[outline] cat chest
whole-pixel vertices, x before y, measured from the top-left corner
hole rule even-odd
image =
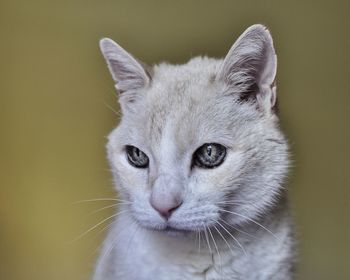
[[[188,252],[185,254],[176,254],[177,252],[168,252],[168,255],[157,255],[153,254],[152,258],[148,258],[148,262],[143,262],[143,275],[147,275],[145,279],[166,280],[229,280],[236,279],[233,278],[234,272],[232,269],[232,262],[231,258],[223,254],[220,260],[208,253],[201,254]]]

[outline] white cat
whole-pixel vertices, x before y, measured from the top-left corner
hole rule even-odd
[[[280,129],[276,108],[276,93],[275,80],[277,63],[271,35],[263,25],[253,25],[242,34],[232,47],[224,60],[201,57],[193,58],[185,65],[170,65],[165,63],[149,68],[139,62],[112,40],[102,38],[100,45],[117,88],[123,116],[119,125],[110,135],[107,147],[109,159],[120,198],[126,202],[121,204],[120,212],[113,224],[105,241],[94,275],[94,280],[173,280],[276,279],[287,280],[293,278],[294,262],[294,243],[292,222],[289,215],[284,180],[288,170],[288,147],[284,136]]]

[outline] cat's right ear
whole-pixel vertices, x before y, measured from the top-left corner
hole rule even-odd
[[[276,103],[276,90],[275,79],[277,67],[277,58],[275,52],[271,35],[267,28],[259,23],[248,28],[237,40],[231,48],[223,62],[222,66],[217,77],[225,83],[230,91],[240,95],[241,100],[255,100],[258,104],[260,108],[273,113]]]
[[[103,55],[106,60],[109,69],[113,79],[115,81],[117,90],[122,96],[124,92],[134,92],[139,89],[143,88],[149,85],[151,80],[151,76],[144,66],[131,55],[120,46],[112,40],[108,38],[104,38],[100,40],[100,48]],[[132,96],[129,96],[130,101],[132,101]]]

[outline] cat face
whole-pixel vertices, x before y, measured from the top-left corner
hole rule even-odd
[[[264,213],[273,202],[280,189],[287,170],[288,161],[287,144],[278,127],[277,117],[274,110],[276,100],[274,82],[276,70],[276,60],[269,32],[262,25],[255,25],[245,31],[233,46],[224,60],[220,60],[198,57],[183,65],[159,64],[149,71],[110,39],[101,40],[101,47],[120,94],[120,100],[123,116],[119,125],[109,136],[108,155],[117,187],[122,197],[131,202],[126,208],[137,223],[146,228],[171,233],[185,233],[199,231],[214,227],[220,229],[224,223],[236,225],[249,221]]]

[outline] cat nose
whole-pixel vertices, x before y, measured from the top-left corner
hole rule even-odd
[[[182,203],[182,201],[175,200],[171,201],[164,201],[152,200],[151,198],[151,206],[163,217],[167,220],[168,220],[174,211],[179,208]]]
[[[162,174],[155,180],[153,185],[150,199],[150,203],[153,208],[163,217],[168,220],[175,210],[179,208],[182,203],[182,183],[177,179],[175,177],[168,174]]]

